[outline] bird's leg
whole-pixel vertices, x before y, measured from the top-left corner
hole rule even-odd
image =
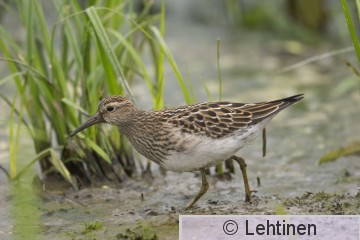
[[[247,202],[251,202],[252,200],[251,191],[249,185],[246,168],[247,167],[246,163],[244,159],[240,157],[238,157],[234,155],[233,157],[232,155],[232,159],[238,162],[240,166],[240,168],[242,172],[244,184],[245,190],[245,201]]]
[[[192,199],[192,201],[183,209],[186,210],[187,210],[193,207],[193,206],[207,191],[209,187],[209,184],[206,178],[206,174],[205,169],[201,169],[200,171],[202,179],[202,184],[200,189],[196,196]]]

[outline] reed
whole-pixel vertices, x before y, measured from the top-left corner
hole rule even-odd
[[[139,11],[132,1],[87,1],[87,6],[80,6],[77,1],[54,0],[52,6],[57,19],[52,25],[47,22],[41,2],[36,0],[22,1],[18,0],[15,8],[6,5],[7,10],[17,11],[25,28],[26,36],[22,43],[17,42],[7,29],[0,25],[0,50],[2,55],[0,60],[8,64],[9,75],[0,80],[0,85],[13,84],[16,89],[15,95],[10,97],[1,93],[0,97],[8,104],[10,111],[9,128],[10,170],[8,174],[10,179],[18,179],[32,165],[37,162],[40,164],[42,173],[48,176],[60,174],[74,186],[79,184],[86,185],[107,180],[120,180],[133,174],[137,166],[125,140],[117,131],[96,130],[92,128],[74,138],[69,138],[69,133],[74,129],[92,113],[96,112],[99,99],[109,95],[125,95],[134,101],[131,86],[133,78],[142,78],[147,87],[155,109],[161,108],[164,104],[163,93],[164,86],[163,65],[165,60],[170,63],[187,104],[193,101],[186,84],[164,40],[165,20],[165,1],[162,1],[160,14],[150,14],[151,1],[146,1]],[[36,155],[18,170],[17,153],[21,147],[20,139],[25,129],[31,137]],[[152,81],[149,71],[153,67],[157,77]],[[150,54],[151,63],[144,63],[145,54]],[[151,51],[143,51],[147,48]]]

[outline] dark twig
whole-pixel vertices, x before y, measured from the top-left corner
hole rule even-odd
[[[262,136],[263,146],[262,150],[263,152],[263,157],[267,156],[266,155],[267,140],[266,137],[266,128],[264,128],[262,132]]]

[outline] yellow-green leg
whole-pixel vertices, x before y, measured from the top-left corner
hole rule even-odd
[[[202,184],[200,189],[196,196],[192,199],[192,201],[183,209],[186,210],[187,210],[193,207],[193,206],[207,191],[209,187],[209,184],[206,178],[206,176],[205,169],[201,169],[200,171],[202,179]]]
[[[245,201],[247,202],[251,202],[252,200],[251,191],[249,185],[246,168],[247,167],[246,163],[244,159],[240,157],[238,157],[234,155],[233,157],[232,155],[232,159],[238,162],[240,166],[240,168],[242,172],[244,184],[245,190]]]

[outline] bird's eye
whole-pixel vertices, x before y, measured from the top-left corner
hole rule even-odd
[[[114,111],[115,108],[112,106],[107,106],[106,109],[109,113],[110,112]]]

